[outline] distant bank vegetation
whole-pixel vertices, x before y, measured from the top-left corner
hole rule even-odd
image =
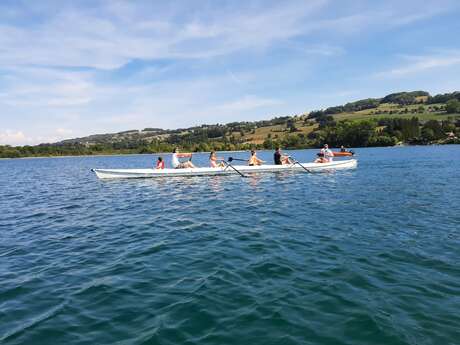
[[[16,147],[0,146],[0,158],[15,158],[20,157],[138,153],[147,153],[170,152],[176,145],[188,151],[233,150],[244,150],[252,148],[271,149],[279,145],[285,148],[307,148],[318,147],[326,143],[335,146],[344,145],[348,147],[391,146],[398,144],[439,144],[460,143],[460,92],[456,92],[432,96],[423,91],[393,93],[382,98],[370,98],[298,115],[277,117],[268,120],[249,122],[234,122],[226,124],[204,125],[172,130],[166,130],[159,128],[146,128],[142,130],[129,130],[117,133],[93,135],[87,137],[65,140],[58,143]]]

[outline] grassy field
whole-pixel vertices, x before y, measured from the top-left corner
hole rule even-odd
[[[338,114],[333,116],[336,121],[346,120],[359,121],[372,119],[393,118],[400,118],[409,119],[413,117],[417,117],[420,121],[437,120],[446,120],[449,118],[456,118],[454,119],[460,118],[460,114],[447,114],[425,113],[421,113],[411,114],[413,113],[405,114],[390,114],[386,113],[382,114],[364,114],[353,113],[349,114]]]
[[[431,120],[437,120],[460,119],[460,114],[447,114],[443,111],[446,104],[422,104],[424,103],[409,105],[405,106],[391,103],[385,103],[376,108],[367,109],[350,113],[343,113],[332,115],[336,121],[351,120],[349,121],[377,120],[385,118],[394,118],[409,119],[416,116],[422,123]],[[318,128],[318,124],[311,121],[314,124],[305,123],[306,115],[298,117],[295,121],[295,125],[297,132],[291,133],[286,125],[276,125],[257,128],[250,132],[245,132],[242,138],[240,132],[232,132],[228,137],[232,136],[237,139],[243,139],[244,143],[257,144],[262,144],[268,138],[275,140],[284,138],[291,134],[297,134],[301,133],[307,135]],[[423,108],[423,112],[419,112]]]
[[[417,104],[404,106],[391,103],[385,103],[376,108],[367,109],[350,113],[341,113],[333,116],[336,121],[346,120],[359,121],[371,119],[394,118],[402,118],[406,119],[414,117],[418,117],[420,121],[437,120],[447,120],[449,117],[454,118],[459,118],[460,114],[447,114],[442,111],[444,104]],[[412,113],[416,111],[423,106],[423,112],[418,112]],[[408,112],[405,112],[406,108]]]
[[[305,126],[303,119],[294,123],[298,131],[292,133],[288,130],[286,125],[281,125],[261,127],[254,130],[254,133],[251,132],[243,134],[244,142],[254,144],[261,144],[269,137],[274,140],[283,138],[290,134],[297,134],[301,133],[307,135],[318,127],[316,123],[310,126]],[[234,132],[230,135],[232,135],[236,138],[241,138],[240,132]]]

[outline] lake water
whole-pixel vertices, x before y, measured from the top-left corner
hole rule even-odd
[[[285,173],[255,175],[245,179],[235,176],[105,181],[98,180],[89,168],[149,167],[155,161],[153,155],[6,160],[0,162],[0,344],[364,344],[460,344],[460,146],[431,146],[392,148],[358,149],[359,169],[332,173]],[[314,150],[291,152],[301,161],[312,161]],[[206,164],[206,155],[196,155],[193,162]],[[260,156],[271,159],[271,152],[261,152]],[[245,153],[232,153],[232,157],[242,157]]]

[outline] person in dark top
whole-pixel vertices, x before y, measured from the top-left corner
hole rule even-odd
[[[292,163],[289,156],[285,155],[282,154],[280,147],[277,147],[274,154],[274,161],[275,165],[291,164]]]

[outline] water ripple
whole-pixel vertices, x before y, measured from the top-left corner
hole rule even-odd
[[[460,279],[460,232],[460,176],[460,151],[457,146],[359,150],[360,164],[358,170],[320,174],[296,174],[288,173],[255,175],[243,180],[237,176],[180,178],[164,180],[98,181],[89,169],[95,167],[133,167],[151,165],[152,156],[93,157],[0,161],[0,208],[3,212],[0,216],[0,342],[7,344],[57,344],[243,344],[457,344],[459,339]],[[313,151],[293,152],[301,159],[311,159]],[[193,158],[204,164],[206,155]],[[268,160],[270,153],[261,152]]]

